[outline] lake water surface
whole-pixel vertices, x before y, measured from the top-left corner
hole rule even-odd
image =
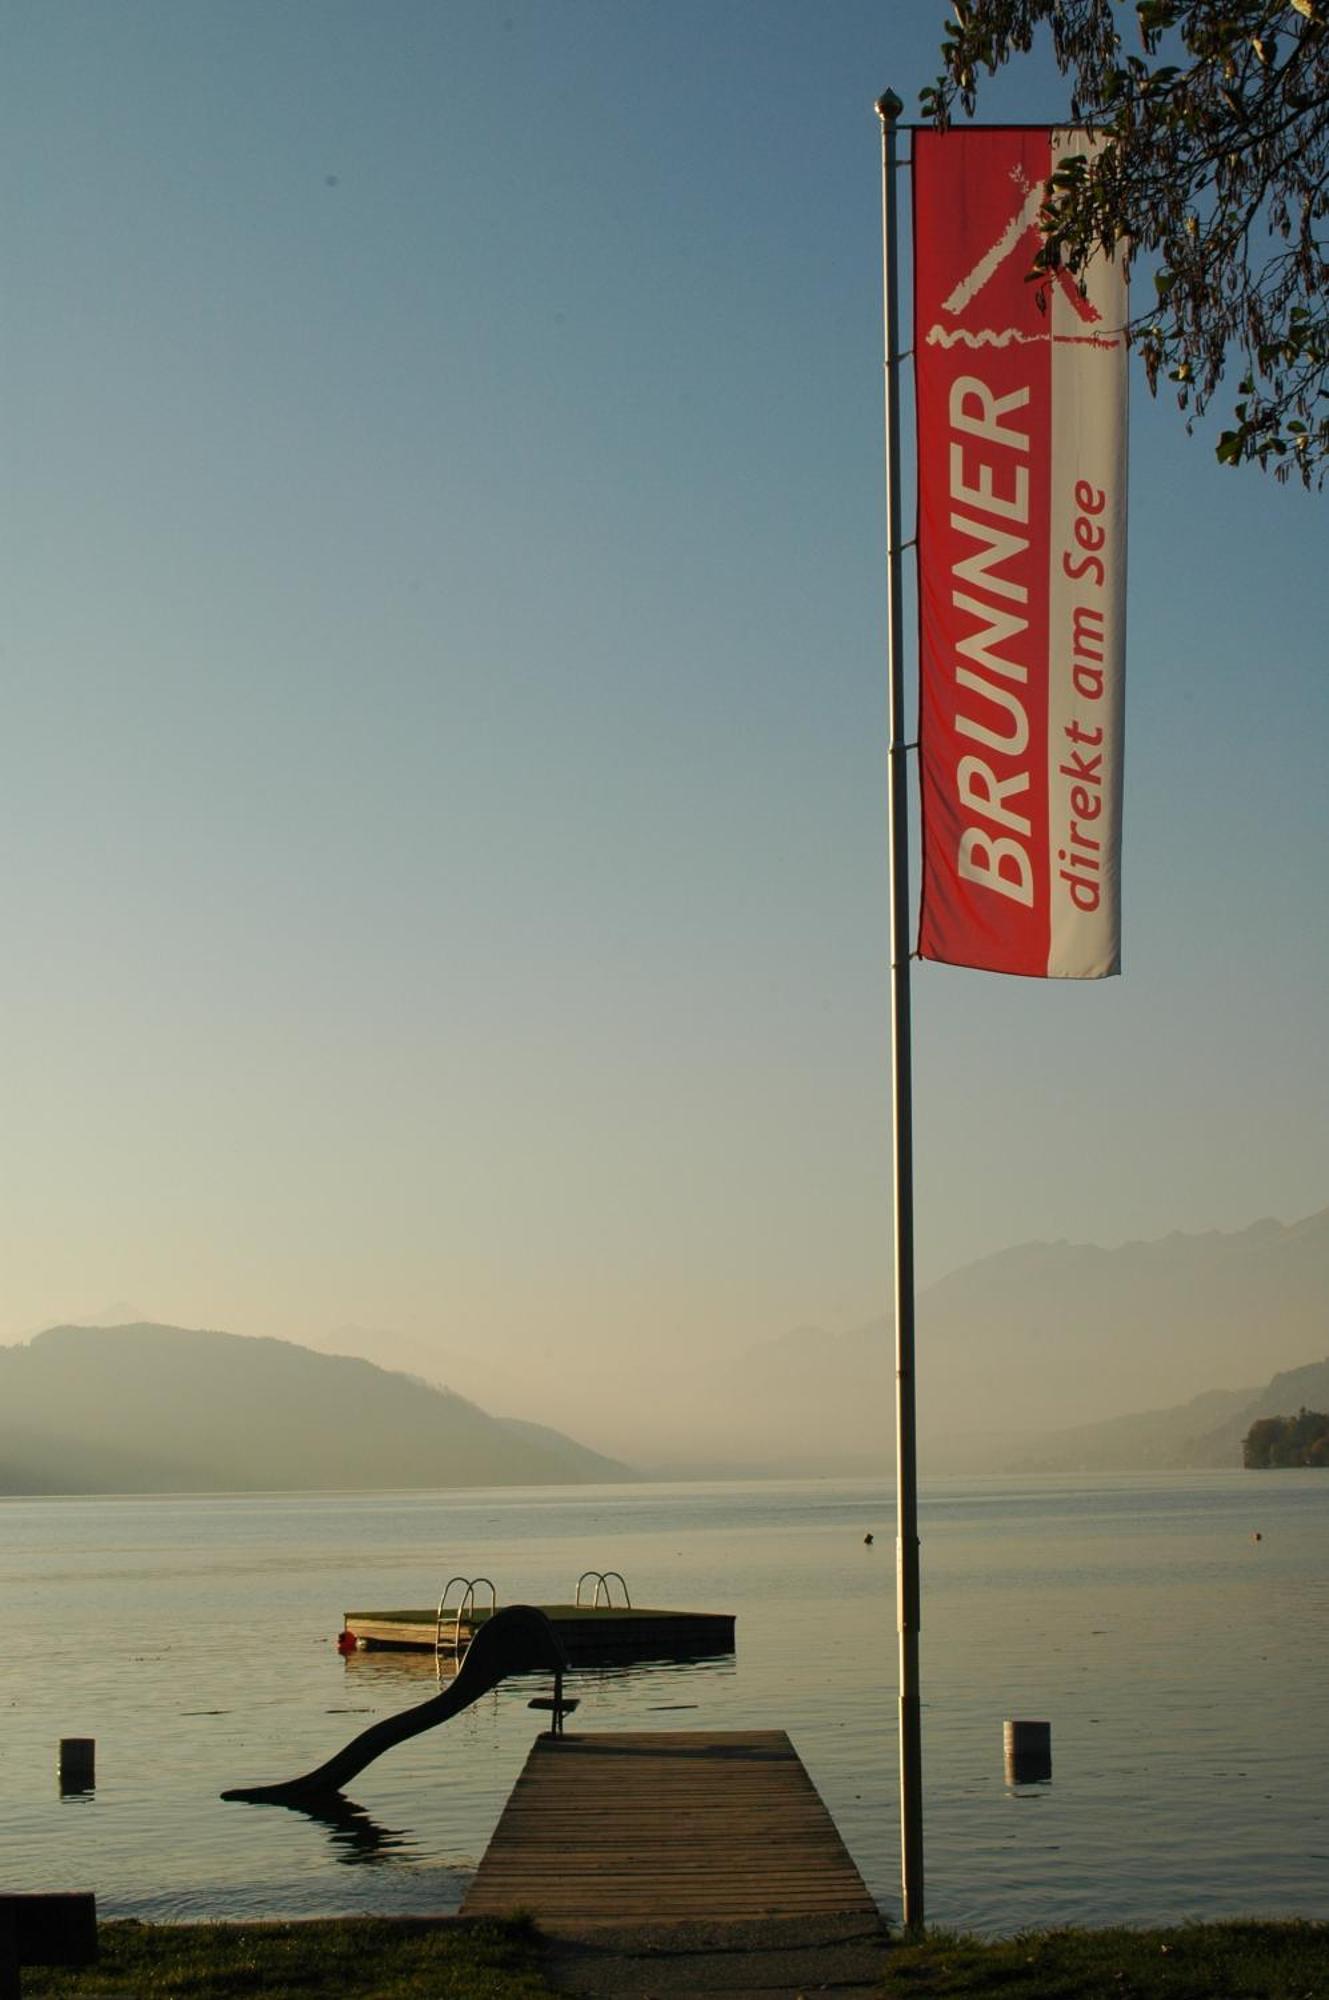
[[[392,1751],[354,1783],[354,1808],[333,1824],[281,1809],[220,1803],[223,1787],[288,1777],[320,1761],[371,1721],[433,1692],[432,1662],[335,1650],[343,1610],[430,1603],[453,1572],[493,1577],[501,1602],[566,1600],[585,1568],[621,1570],[637,1603],[736,1612],[737,1654],[717,1661],[576,1674],[577,1729],[787,1728],[882,1908],[898,1910],[893,1505],[883,1485],[820,1481],[410,1494],[0,1501],[0,1883],[15,1889],[95,1888],[101,1914],[165,1919],[455,1910],[541,1722],[525,1705],[540,1683],[509,1683],[451,1722]],[[993,1933],[1052,1923],[1139,1922],[1238,1914],[1329,1916],[1329,1476],[1291,1473],[943,1481],[923,1488],[925,1838],[929,1921]],[[1002,1719],[1017,1715],[1052,1721],[1052,1783],[1008,1789],[1002,1770]],[[85,1798],[57,1796],[57,1741],[79,1734],[97,1738],[97,1789]]]

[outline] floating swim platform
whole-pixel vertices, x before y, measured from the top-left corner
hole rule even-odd
[[[612,1605],[566,1603],[540,1606],[563,1645],[571,1666],[601,1664],[630,1660],[698,1658],[734,1652],[735,1616],[730,1614]],[[348,1611],[344,1615],[345,1640],[360,1649],[390,1649],[434,1653],[438,1650],[439,1616],[435,1608],[415,1608],[395,1610]],[[493,1612],[487,1605],[470,1605],[458,1619],[447,1615],[448,1651],[462,1651]]]

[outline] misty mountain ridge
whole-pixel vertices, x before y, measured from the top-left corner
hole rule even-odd
[[[955,1271],[920,1292],[917,1303],[916,1366],[921,1465],[934,1471],[984,1471],[1030,1464],[1044,1452],[1114,1456],[1120,1467],[1189,1463],[1182,1446],[1245,1414],[1274,1370],[1296,1370],[1329,1348],[1329,1212],[1328,1208],[1288,1226],[1266,1217],[1237,1232],[1181,1233],[1112,1248],[1061,1241],[1017,1244]],[[891,1322],[884,1316],[838,1334],[808,1326],[774,1337],[715,1367],[694,1395],[696,1457],[715,1461],[723,1431],[732,1438],[731,1463],[845,1470],[889,1467],[893,1439],[894,1349]],[[1069,1439],[1065,1432],[1097,1430],[1110,1420],[1122,1426],[1116,1438]],[[1227,1457],[1193,1462],[1240,1464],[1239,1434]],[[686,1445],[669,1455],[671,1469],[682,1470],[688,1461]]]
[[[1329,1404],[1322,1392],[1294,1387],[1313,1378],[1329,1345],[1329,1208],[1288,1226],[1267,1217],[1239,1231],[1172,1235],[1111,1248],[1063,1241],[1016,1244],[951,1273],[919,1293],[917,1371],[921,1466],[925,1474],[1041,1469],[1124,1470],[1240,1463],[1240,1438],[1256,1417]],[[438,1470],[439,1445],[422,1443],[409,1471],[372,1454],[348,1418],[344,1434],[319,1430],[316,1462],[295,1471],[296,1443],[310,1416],[289,1406],[288,1438],[266,1443],[265,1470],[217,1461],[209,1439],[172,1418],[132,1441],[153,1488],[272,1484],[440,1484],[624,1477],[620,1456],[648,1475],[668,1478],[889,1473],[894,1451],[894,1351],[890,1323],[884,1316],[839,1333],[804,1324],[733,1355],[680,1360],[625,1333],[613,1367],[589,1361],[578,1371],[572,1353],[491,1360],[468,1354],[465,1327],[437,1342],[345,1327],[328,1337],[338,1346],[390,1346],[398,1374],[358,1358],[232,1335],[175,1334],[176,1339],[233,1341],[253,1353],[268,1345],[333,1368],[368,1371],[359,1380],[395,1383],[394,1394],[463,1426],[467,1410],[477,1457],[449,1442],[452,1471]],[[73,1464],[124,1487],[124,1437],[118,1426],[83,1426]],[[13,1350],[0,1349],[0,1479],[16,1451]],[[542,1423],[495,1420],[487,1408],[519,1405]],[[540,1470],[504,1470],[520,1447],[536,1454]],[[588,1453],[565,1432],[591,1433],[602,1454]],[[402,1438],[414,1437],[415,1411],[400,1418]],[[177,1448],[191,1438],[187,1466]],[[53,1450],[60,1431],[41,1433]]]
[[[1123,1469],[1190,1464],[1201,1440],[1227,1417],[1244,1413],[1274,1371],[1295,1369],[1329,1350],[1329,1208],[1289,1225],[1267,1216],[1237,1231],[1179,1232],[1109,1248],[1060,1240],[1014,1244],[947,1275],[918,1294],[917,1370],[921,1465],[932,1473],[1011,1469],[1049,1457]],[[621,1365],[591,1382],[565,1364],[557,1379],[541,1379],[536,1368],[522,1386],[524,1406],[574,1429],[590,1424],[595,1444],[662,1478],[888,1473],[894,1456],[894,1356],[891,1323],[884,1315],[839,1332],[803,1323],[734,1354],[674,1365],[658,1352],[634,1352],[627,1328]],[[497,1400],[489,1378],[448,1344],[447,1380],[492,1407]],[[402,1349],[412,1366],[431,1374],[423,1342]],[[1119,1425],[1112,1437],[1064,1437],[1108,1422]],[[1226,1458],[1193,1462],[1240,1463],[1239,1437]]]
[[[544,1426],[493,1417],[466,1399],[361,1359],[330,1356],[275,1339],[141,1323],[111,1328],[49,1328],[25,1346],[0,1348],[0,1492],[202,1492],[590,1483],[634,1478],[629,1469]]]
[[[1264,1417],[1294,1415],[1301,1407],[1329,1408],[1329,1358],[1275,1375],[1262,1389],[1209,1392],[1175,1408],[1143,1412],[1040,1436],[1004,1440],[998,1455],[1002,1462],[992,1469],[1016,1472],[1088,1473],[1101,1471],[1222,1469],[1242,1465],[1242,1441],[1253,1423]]]

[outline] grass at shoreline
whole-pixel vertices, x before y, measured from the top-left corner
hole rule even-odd
[[[1329,2000],[1329,1925],[1303,1922],[1230,1921],[1149,1930],[1111,1929],[1028,1932],[995,1941],[931,1932],[921,1945],[899,1943],[892,1947],[884,1992],[892,2000],[959,2000],[959,1996],[1001,1995],[1004,2000],[1133,2000],[1134,1995],[1160,2000]]]
[[[270,2000],[508,2000],[546,2000],[553,1992],[543,1974],[539,1930],[525,1921],[354,1919],[286,1923],[158,1925],[111,1921],[100,1926],[100,1963],[75,1973],[33,1968],[23,1974],[24,2000],[236,2000],[251,1994]],[[1147,1930],[1112,1929],[1029,1932],[996,1941],[932,1931],[921,1944],[895,1942],[889,1950],[882,2000],[1145,2000],[1329,2000],[1329,1923],[1241,1921]]]
[[[245,1995],[262,1995],[264,2000],[544,2000],[551,1992],[541,1973],[542,1946],[537,1931],[527,1922],[355,1918],[281,1923],[220,1923],[164,1925],[109,1921],[99,1925],[100,1961],[80,1971],[24,1970],[22,1981],[23,2000],[242,2000]]]

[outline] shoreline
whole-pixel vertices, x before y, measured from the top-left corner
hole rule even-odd
[[[528,1919],[418,1918],[317,1918],[288,1922],[151,1925],[112,1919],[99,1926],[101,1957],[80,1971],[24,1970],[23,1989],[29,2000],[132,2000],[146,1992],[188,1991],[192,2000],[228,2000],[238,1990],[260,1990],[271,2000],[394,2000],[543,2000],[550,1995],[656,1996],[760,1993],[768,2000],[819,1990],[889,1999],[923,1992],[940,2000],[992,1994],[994,2000],[1093,2000],[1159,1994],[1171,2000],[1297,2000],[1324,1991],[1329,1974],[1329,1923],[1251,1918],[1140,1929],[1121,1927],[1020,1931],[996,1940],[932,1930],[915,1942],[863,1924],[774,1918],[760,1925],[611,1925],[571,1934],[541,1932]]]

